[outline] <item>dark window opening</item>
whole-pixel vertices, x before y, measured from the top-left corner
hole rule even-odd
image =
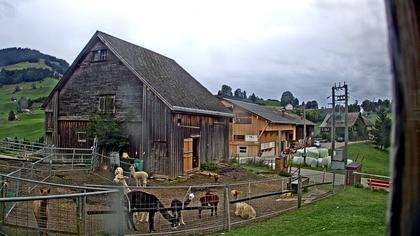
[[[101,49],[103,50],[98,50],[92,51],[92,62],[95,62],[106,61],[107,57],[107,50],[105,49]]]
[[[245,135],[234,135],[234,140],[237,141],[245,141]]]
[[[77,138],[77,142],[85,143],[87,139],[86,138],[86,132],[76,132]]]
[[[99,106],[98,108],[99,112],[106,113],[115,113],[115,95],[103,95],[99,97]]]

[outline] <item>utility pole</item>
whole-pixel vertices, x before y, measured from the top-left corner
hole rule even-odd
[[[345,142],[344,151],[344,160],[345,166],[347,163],[347,158],[348,150],[347,152],[348,142],[348,88],[347,84],[344,83],[345,99],[345,134],[344,138]]]
[[[344,102],[345,104],[344,126],[344,139],[345,143],[344,145],[344,149],[342,153],[344,168],[347,162],[347,157],[348,135],[348,86],[344,81],[344,84],[339,83],[339,85],[335,84],[332,88],[332,104],[333,108],[332,113],[331,137],[332,141],[332,160],[334,160],[335,142],[336,118],[335,115],[335,110],[336,102]],[[340,93],[336,93],[337,91],[341,91],[344,90],[344,94]]]
[[[331,147],[332,151],[331,155],[331,159],[334,160],[335,144],[335,125],[336,127],[335,120],[335,93],[336,83],[332,88],[332,114],[331,131]]]
[[[304,127],[304,153],[303,155],[304,159],[305,164],[306,162],[306,147],[307,143],[306,136],[306,111],[305,107],[306,105],[303,101],[303,111]]]

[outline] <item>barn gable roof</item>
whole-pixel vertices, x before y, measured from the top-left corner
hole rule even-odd
[[[105,33],[97,31],[73,63],[60,82],[54,89],[45,103],[44,106],[48,103],[52,94],[59,88],[61,88],[71,75],[75,68],[77,63],[90,48],[90,46],[98,37],[120,60],[126,66],[149,88],[173,111],[206,114],[231,117],[232,115],[230,111],[222,105],[220,101],[215,97],[176,62],[172,59],[150,50],[128,42]]]
[[[348,127],[353,127],[356,123],[356,122],[359,118],[360,117],[366,126],[368,124],[364,118],[362,117],[360,112],[349,112],[348,115]],[[320,126],[321,128],[330,127],[331,127],[332,118],[332,114],[330,113],[328,114],[327,114]],[[342,128],[345,127],[345,122],[343,121],[337,120],[337,117],[336,119],[336,127]],[[344,120],[344,117],[343,118]]]
[[[272,123],[279,124],[291,124],[302,125],[304,124],[303,119],[299,116],[295,114],[280,111],[276,109],[272,109],[264,106],[253,103],[246,102],[232,99],[224,98],[223,99],[231,103],[265,119]],[[306,125],[314,125],[312,121],[306,120]]]

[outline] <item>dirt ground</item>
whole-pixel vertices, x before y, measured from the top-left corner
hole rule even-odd
[[[183,235],[188,233],[190,229],[204,229],[210,227],[222,226],[226,221],[224,198],[226,184],[229,185],[228,193],[233,189],[241,190],[243,194],[240,198],[270,193],[287,189],[287,179],[274,175],[257,175],[236,167],[224,165],[217,170],[218,179],[216,183],[214,173],[202,172],[193,173],[188,176],[171,180],[156,179],[152,178],[148,180],[148,187],[141,190],[151,193],[157,197],[165,207],[170,207],[171,201],[175,199],[184,200],[189,192],[193,192],[195,197],[188,206],[202,206],[199,200],[207,190],[219,195],[218,215],[210,216],[210,209],[203,210],[202,218],[198,218],[198,210],[184,210],[183,214],[186,225],[181,225],[176,231]],[[77,204],[75,199],[50,200],[50,213],[49,228],[54,229],[74,232],[77,230],[76,209]],[[91,173],[84,171],[59,174],[47,180],[56,183],[75,185],[91,184],[96,185],[117,185],[113,183],[114,173],[102,171]],[[297,197],[285,198],[278,195],[245,201],[255,208],[258,217],[277,213],[297,205]],[[87,231],[92,234],[104,231],[115,231],[119,225],[123,224],[121,215],[111,214],[92,215],[87,214]],[[87,197],[87,212],[101,210],[110,210],[114,208],[115,202],[120,200],[118,195],[114,194]],[[11,223],[24,219],[27,227],[37,227],[29,202],[21,202],[12,212],[9,218]],[[158,212],[155,217],[155,227],[158,233],[173,232],[168,222]],[[327,194],[327,190],[319,189],[311,189],[304,197],[304,201],[309,202]],[[79,192],[82,190],[71,190],[67,188],[52,188],[51,194],[62,194]],[[148,223],[142,222],[136,224],[139,232],[129,231],[125,233],[148,233]],[[244,221],[235,215],[235,204],[231,204],[229,208],[232,223]],[[127,182],[131,187],[135,184],[131,177]],[[206,187],[206,185],[221,185],[213,188]]]

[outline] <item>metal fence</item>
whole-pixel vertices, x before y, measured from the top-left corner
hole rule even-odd
[[[8,175],[0,174],[2,179],[1,184],[0,217],[3,233],[10,235],[31,235],[37,232],[47,232],[59,235],[69,235],[73,234],[86,235],[94,235],[100,232],[99,228],[94,229],[89,227],[89,218],[86,214],[88,209],[100,209],[98,208],[111,209],[114,204],[110,199],[118,199],[118,190],[72,186],[25,179]],[[118,228],[107,227],[106,232],[117,234]],[[40,196],[43,189],[49,189],[49,196]],[[11,193],[17,189],[11,187],[18,185],[19,197]],[[46,203],[48,211],[42,211],[42,200]],[[106,225],[106,217],[103,217],[101,221],[97,225]],[[121,218],[122,215],[117,216],[118,210],[111,218]],[[42,222],[45,222],[46,227],[42,227]]]
[[[0,174],[1,180],[0,216],[2,233],[13,235],[31,235],[39,230],[59,235],[72,235],[123,234],[144,235],[149,234],[150,223],[135,221],[135,225],[138,230],[127,229],[127,214],[129,210],[135,212],[135,216],[140,216],[142,212],[155,211],[154,224],[155,234],[164,235],[193,235],[209,233],[223,230],[227,232],[231,228],[251,221],[275,216],[284,212],[321,199],[334,192],[335,174],[331,173],[324,173],[304,176],[281,177],[228,184],[189,186],[151,186],[138,188],[130,185],[129,189],[116,186],[88,185],[81,187],[60,184],[46,183],[50,177],[61,172],[94,170],[104,165],[110,167],[112,163],[110,158],[94,152],[90,149],[68,149],[49,147],[45,147],[38,154],[41,156],[30,161],[20,161],[12,162],[12,172],[5,174]],[[41,228],[36,219],[33,204],[39,200],[47,200],[49,209],[47,228]],[[246,203],[255,210],[255,217],[247,217],[237,214],[238,203]],[[129,201],[128,191],[140,191],[144,193],[139,196],[142,204]],[[185,224],[173,229],[171,224],[180,220],[177,210],[181,210]],[[39,196],[43,188],[50,188],[50,196]],[[232,196],[232,189],[240,192],[239,196]],[[190,193],[196,196],[189,202]],[[120,160],[122,164],[129,165],[130,163]]]

